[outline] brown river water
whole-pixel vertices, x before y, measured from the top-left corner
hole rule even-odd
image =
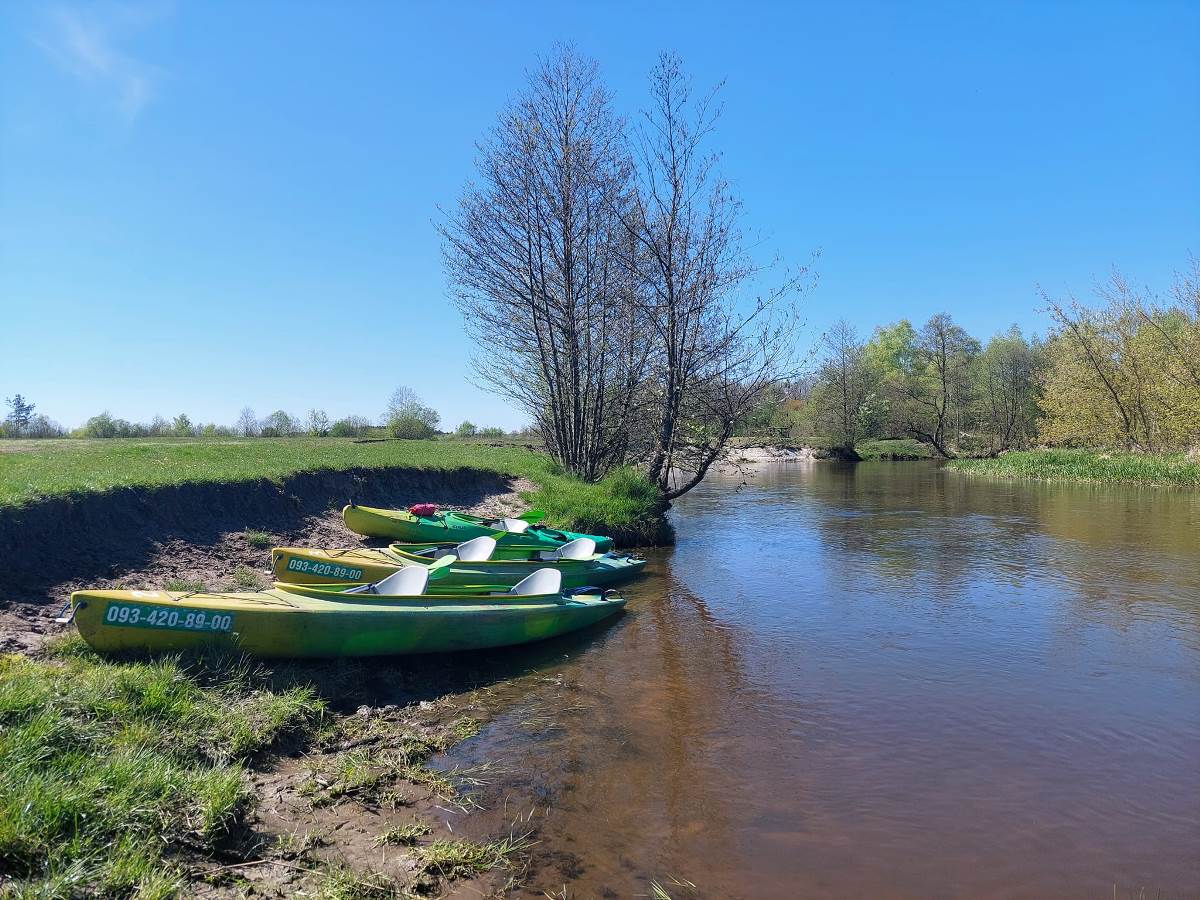
[[[651,555],[652,573],[628,588],[629,612],[606,627],[537,648],[530,673],[497,688],[507,704],[488,728],[440,761],[447,767],[486,764],[480,800],[491,812],[447,819],[456,827],[536,829],[532,869],[521,897],[651,897],[654,881],[672,898],[912,897],[1200,897],[1200,492],[1000,482],[970,478],[921,463],[790,463],[758,467],[747,477],[715,474],[673,509],[678,547]]]

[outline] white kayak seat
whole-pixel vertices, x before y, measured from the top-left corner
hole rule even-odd
[[[592,538],[581,537],[566,543],[554,550],[546,551],[540,551],[538,555],[539,559],[547,561],[556,560],[590,560],[596,551],[596,543]]]
[[[561,593],[562,581],[562,576],[559,570],[551,568],[543,568],[537,570],[519,582],[508,591],[509,594],[523,596]]]
[[[497,520],[497,525],[498,529],[514,534],[522,534],[530,527],[530,523],[524,520],[506,517]]]
[[[428,583],[429,571],[427,567],[415,565],[402,568],[372,585],[372,593],[389,596],[417,596],[423,594]]]
[[[460,561],[469,562],[479,562],[489,560],[497,545],[497,540],[487,535],[477,537],[459,544],[452,552]]]

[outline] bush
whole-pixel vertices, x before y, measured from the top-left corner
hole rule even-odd
[[[369,420],[360,416],[349,416],[335,421],[330,428],[329,435],[335,437],[359,437],[367,433],[372,426]]]
[[[419,416],[411,413],[397,415],[388,420],[388,428],[393,437],[401,439],[414,439],[418,440],[429,439],[436,435],[435,427],[437,418],[435,413],[433,424]]]
[[[394,437],[408,439],[429,439],[437,434],[437,428],[440,422],[440,415],[432,408],[424,405],[419,397],[408,387],[400,387],[390,396],[386,416],[387,427]]]

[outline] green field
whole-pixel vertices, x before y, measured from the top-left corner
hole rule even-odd
[[[972,474],[1024,479],[1110,483],[1124,483],[1200,487],[1200,461],[1183,453],[1167,454],[1145,454],[1083,450],[1034,450],[1010,452],[992,459],[962,459],[950,461],[946,466],[951,470]]]
[[[524,498],[547,513],[547,520],[563,527],[622,529],[648,533],[659,512],[654,487],[632,470],[619,470],[598,484],[588,484],[562,474],[546,455],[526,449],[450,440],[418,441],[393,440],[359,443],[351,439],[321,438],[186,439],[155,438],[148,439],[0,441],[0,508],[34,504],[43,499],[109,491],[118,488],[145,488],[192,483],[254,482],[263,479],[279,481],[297,473],[358,468],[412,468],[432,470],[474,469],[527,478],[539,487]]]

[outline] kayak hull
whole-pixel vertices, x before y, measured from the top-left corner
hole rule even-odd
[[[322,658],[384,656],[472,650],[521,644],[551,638],[595,624],[622,611],[626,601],[617,597],[544,595],[521,597],[442,596],[400,597],[338,594],[334,589],[316,590],[285,586],[250,594],[191,594],[157,591],[80,591],[71,595],[75,623],[85,642],[101,652],[143,651],[174,652],[222,647],[268,658]]]
[[[561,572],[563,588],[611,585],[631,578],[643,572],[645,561],[636,557],[612,554],[595,554],[591,559],[545,561],[534,558],[539,550],[527,547],[521,558],[497,559],[473,562],[457,561],[439,572],[429,586],[430,591],[474,585],[513,586],[539,568],[553,568]],[[280,582],[298,584],[326,584],[376,582],[407,565],[431,566],[436,558],[411,552],[426,547],[411,545],[407,551],[398,544],[386,549],[318,549],[286,547],[272,549],[272,566],[275,579]]]
[[[372,508],[350,504],[343,509],[343,519],[349,530],[361,535],[413,543],[459,543],[480,536],[494,537],[500,545],[534,546],[544,549],[553,549],[569,541],[582,537],[592,538],[599,553],[614,549],[611,538],[566,531],[553,530],[540,525],[531,525],[526,532],[514,533],[494,528],[487,524],[489,520],[454,512],[447,512],[429,517],[416,516],[406,511]]]

